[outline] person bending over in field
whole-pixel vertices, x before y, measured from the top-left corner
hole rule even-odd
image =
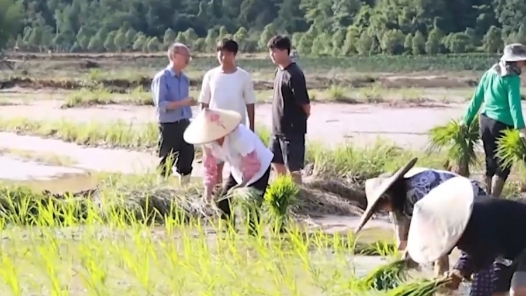
[[[395,224],[395,229],[399,250],[403,250],[406,248],[409,228],[412,218],[414,205],[434,188],[447,180],[459,176],[451,172],[426,168],[414,167],[418,158],[414,158],[404,166],[398,170],[394,174],[388,173],[383,174],[375,178],[366,180],[365,187],[367,202],[367,207],[357,228],[356,233],[360,231],[376,211],[388,211],[392,220]],[[489,267],[475,274],[470,295],[475,296],[491,296],[493,286],[492,282],[493,276],[493,269]],[[449,257],[446,255],[436,259],[435,265],[435,272],[438,276],[449,270]],[[485,195],[485,193],[477,181],[469,181],[472,186],[472,190],[477,194]]]
[[[496,286],[493,296],[503,296],[508,294],[512,296],[526,296],[526,237],[520,227],[526,225],[526,204],[516,201],[474,194],[471,183],[466,178],[456,177],[446,181],[432,190],[429,194],[415,204],[412,223],[409,230],[407,252],[414,261],[423,264],[431,262],[449,253],[455,246],[465,254],[448,275],[450,282],[447,287],[456,290],[463,279],[469,279],[473,273],[490,268],[497,262],[502,262],[502,268],[496,269],[494,281]]]
[[[232,39],[227,38],[219,41],[216,46],[217,58],[220,64],[219,67],[213,68],[204,75],[199,100],[202,109],[207,108],[224,109],[238,112],[242,118],[241,124],[248,126],[250,130],[255,131],[255,110],[256,98],[252,80],[249,73],[236,65],[236,58],[239,47],[237,42]],[[218,172],[217,175],[219,186],[223,183],[222,177],[224,164],[220,161],[216,167]]]
[[[185,141],[197,145],[202,145],[203,151],[203,161],[204,173],[203,178],[205,190],[203,198],[209,203],[212,199],[212,193],[217,181],[217,171],[216,166],[219,160],[228,164],[230,168],[230,174],[219,195],[221,199],[217,202],[217,206],[222,212],[221,218],[231,222],[233,227],[234,222],[230,199],[225,198],[233,189],[243,187],[251,187],[260,192],[262,196],[257,200],[261,202],[268,185],[273,154],[263,143],[257,135],[246,126],[241,124],[242,118],[238,112],[220,109],[204,108],[189,125],[184,134]],[[249,225],[252,233],[255,229],[255,225],[259,220],[258,213],[250,217]]]
[[[526,65],[526,47],[517,43],[508,45],[504,49],[504,53],[499,63],[492,66],[482,77],[462,120],[463,126],[469,126],[484,102],[483,109],[479,116],[480,130],[485,156],[486,171],[485,176],[486,190],[491,196],[499,197],[511,170],[511,165],[505,165],[496,155],[498,140],[504,130],[518,129],[522,140],[526,141],[526,130],[522,112],[520,90],[521,85],[520,80],[521,69]]]

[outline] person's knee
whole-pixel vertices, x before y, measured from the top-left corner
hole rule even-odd
[[[291,173],[291,177],[294,183],[298,184],[298,185],[302,184],[302,175],[301,171],[294,171],[292,172]]]
[[[272,167],[275,172],[279,175],[282,175],[287,174],[287,170],[286,166],[282,163],[272,163]]]
[[[498,169],[495,174],[497,177],[503,180],[507,180],[508,177],[511,171],[509,168],[504,168],[502,169]]]
[[[287,148],[287,152],[286,159],[287,157],[286,166],[290,172],[300,172],[304,168],[305,162],[305,145],[299,139],[298,142],[290,142]]]
[[[509,295],[512,296],[526,296],[526,287],[518,288],[514,288],[512,287],[509,292]],[[505,294],[498,294],[501,295],[507,295]]]
[[[486,171],[485,173],[486,177],[493,177],[497,172],[498,165],[496,163],[493,159],[487,159],[486,162]]]
[[[513,274],[511,281],[510,290],[510,295],[519,296],[526,296],[526,272],[524,271],[518,271]]]

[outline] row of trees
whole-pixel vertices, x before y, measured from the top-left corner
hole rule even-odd
[[[93,52],[137,51],[154,52],[165,49],[168,44],[177,40],[187,44],[197,51],[212,51],[218,38],[231,36],[239,42],[243,52],[263,51],[270,37],[280,32],[292,36],[294,45],[301,54],[324,55],[377,54],[419,54],[458,53],[481,51],[492,53],[500,51],[505,42],[526,42],[526,27],[522,24],[526,9],[518,0],[302,0],[212,0],[208,1],[172,0],[0,0],[0,47],[17,48],[24,51]]]

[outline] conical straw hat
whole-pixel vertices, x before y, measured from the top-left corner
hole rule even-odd
[[[211,142],[227,135],[233,131],[241,123],[242,119],[241,115],[237,112],[226,110],[208,108],[202,110],[190,124],[184,132],[184,140],[190,144],[203,144]]]
[[[391,175],[384,175],[374,178],[366,180],[365,185],[365,190],[367,201],[367,207],[363,214],[360,222],[358,226],[355,231],[356,233],[360,231],[363,227],[371,218],[375,208],[383,194],[398,180],[406,175],[416,163],[418,159],[414,158],[404,166]]]
[[[407,249],[408,253],[413,260],[421,264],[431,263],[451,251],[458,241],[463,233],[467,225],[471,215],[475,198],[472,184],[470,180],[464,177],[458,176],[447,180],[433,189],[419,201],[415,205],[409,231]]]

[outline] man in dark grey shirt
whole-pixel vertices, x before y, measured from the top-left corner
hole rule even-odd
[[[305,135],[307,131],[307,120],[310,115],[310,99],[307,91],[306,82],[304,74],[297,64],[291,60],[290,54],[291,48],[291,42],[289,38],[285,36],[277,35],[270,39],[268,46],[269,51],[272,61],[278,66],[275,76],[273,92],[272,117],[272,135],[271,142],[269,147],[274,154],[272,164],[275,171],[279,174],[285,174],[289,172],[296,183],[300,184],[302,182],[301,171],[304,167],[305,157]]]
[[[175,167],[180,179],[180,183],[185,183],[192,173],[194,156],[195,151],[194,146],[185,142],[183,138],[183,134],[190,122],[192,115],[191,106],[196,105],[196,100],[189,97],[189,79],[182,71],[187,65],[190,60],[190,53],[188,48],[184,44],[178,43],[174,43],[168,50],[168,56],[170,63],[167,67],[155,75],[151,87],[159,128],[159,141],[158,145],[160,161],[159,167],[161,175],[166,177],[172,174],[172,165],[175,159]]]

